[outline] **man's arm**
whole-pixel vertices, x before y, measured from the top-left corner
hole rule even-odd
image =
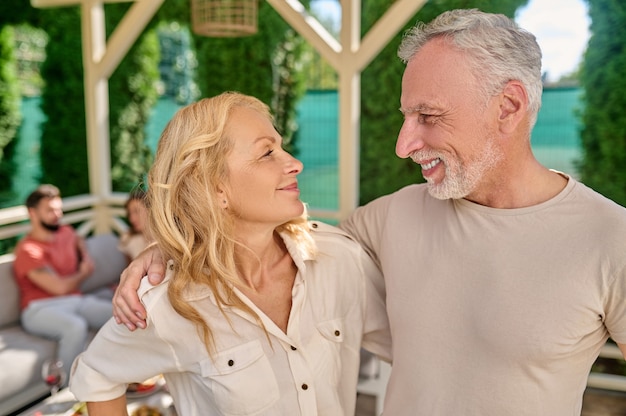
[[[132,331],[138,328],[146,328],[146,311],[139,299],[137,293],[142,277],[147,275],[150,282],[154,285],[158,284],[164,279],[165,273],[165,263],[159,250],[154,244],[145,250],[134,260],[129,265],[122,273],[119,284],[113,298],[113,315],[117,323],[126,325],[127,328]]]
[[[387,195],[370,202],[364,206],[359,207],[337,226],[353,237],[362,247],[374,262],[378,268],[382,270],[379,257],[381,235],[383,227],[388,215],[390,201],[392,196]]]
[[[28,279],[32,281],[33,283],[47,292],[57,296],[65,295],[71,293],[79,288],[80,284],[93,272],[93,265],[89,263],[81,262],[77,271],[77,272],[69,276],[61,277],[49,267],[45,267],[31,270],[27,274]]]
[[[87,407],[89,416],[128,416],[126,400],[125,396],[121,396],[119,397],[108,401],[94,402],[87,402]]]
[[[79,259],[82,261],[88,260],[89,262],[93,263],[93,261],[86,247],[85,241],[83,237],[77,236],[76,243],[76,248],[79,255]]]

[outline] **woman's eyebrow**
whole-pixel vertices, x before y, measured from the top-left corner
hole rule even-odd
[[[256,144],[264,140],[268,140],[269,141],[273,144],[275,144],[277,141],[276,137],[272,136],[260,136],[255,139],[253,143]]]

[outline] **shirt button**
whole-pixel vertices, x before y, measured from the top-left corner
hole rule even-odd
[[[340,336],[340,334],[341,334],[339,330],[335,330],[334,335],[336,336]]]
[[[228,361],[228,366],[232,367],[234,365],[234,361],[232,359]]]
[[[318,224],[317,223],[313,223],[311,224],[312,228],[317,228],[318,226]]]
[[[308,389],[308,385],[305,383],[304,384],[303,383],[301,387],[303,390],[307,390]]]
[[[298,349],[296,347],[292,345],[291,347],[290,345],[291,350],[295,351]]]

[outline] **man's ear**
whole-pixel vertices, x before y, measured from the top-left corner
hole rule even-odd
[[[514,80],[507,82],[504,88],[501,97],[499,112],[499,120],[500,130],[504,133],[512,133],[524,119],[527,115],[528,105],[528,96],[525,88],[521,82]]]

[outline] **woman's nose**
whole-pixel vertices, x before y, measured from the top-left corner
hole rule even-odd
[[[303,169],[303,163],[288,153],[287,154],[288,158],[288,162],[287,163],[286,168],[289,174],[299,174]]]

